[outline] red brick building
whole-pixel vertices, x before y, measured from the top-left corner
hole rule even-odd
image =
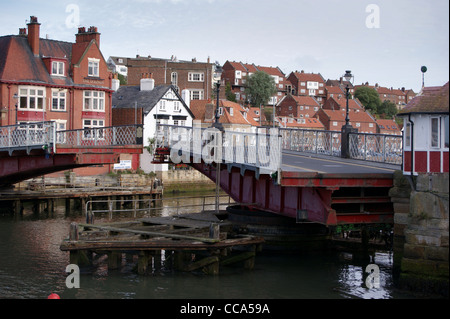
[[[335,98],[329,98],[324,104],[320,110],[316,113],[315,117],[318,117],[327,130],[340,131],[343,125],[345,125],[346,109],[346,99],[344,98],[339,99]],[[349,99],[349,123],[361,133],[377,133],[377,126],[374,117],[364,110],[361,104],[356,99]]]
[[[236,97],[236,102],[242,105],[248,101],[248,98],[245,93],[246,77],[260,71],[264,72],[273,77],[276,86],[277,92],[269,101],[267,105],[272,105],[279,102],[287,92],[287,88],[290,84],[287,80],[284,73],[277,67],[256,66],[255,64],[247,64],[240,62],[230,61],[226,61],[223,66],[222,80],[227,84],[230,83],[231,90]]]
[[[40,24],[37,17],[32,16],[27,28],[19,28],[19,35],[0,36],[0,125],[12,125],[18,123],[38,123],[44,121],[56,121],[58,130],[68,130],[95,127],[106,127],[111,125],[111,84],[112,76],[100,50],[100,34],[95,26],[87,29],[83,27],[78,29],[75,43],[40,38]],[[109,167],[101,168],[85,168],[76,170],[81,174],[95,174],[107,172]]]
[[[277,104],[276,109],[276,115],[279,117],[307,118],[312,118],[316,112],[320,109],[320,105],[314,97],[308,96],[296,96],[289,94],[284,96],[282,100]]]
[[[313,73],[306,73],[302,70],[301,72],[296,71],[290,73],[287,79],[291,84],[291,89],[290,94],[297,96],[309,96],[313,97],[322,105],[326,99],[326,89],[325,91],[326,82],[320,73],[317,74]]]
[[[215,68],[214,64],[210,62],[208,57],[207,62],[198,62],[195,58],[190,61],[179,60],[173,56],[169,59],[155,58],[150,56],[146,57],[137,56],[136,58],[128,58],[127,61],[128,72],[127,85],[139,85],[143,74],[150,74],[155,81],[155,86],[164,85],[173,85],[180,95],[186,88],[189,92],[189,100],[201,100],[211,98],[214,92],[214,77]]]

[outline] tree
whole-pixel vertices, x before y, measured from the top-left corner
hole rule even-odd
[[[236,96],[231,90],[231,85],[228,81],[228,83],[226,83],[225,92],[226,97],[228,101],[236,102]]]
[[[257,107],[267,104],[271,96],[275,95],[277,91],[276,88],[274,79],[268,74],[262,71],[258,71],[250,76],[247,76],[246,81],[246,85],[245,92],[248,97],[249,95],[250,102],[252,106]]]
[[[388,100],[384,100],[386,101],[383,101],[378,109],[378,110],[377,114],[387,119],[391,119],[397,114],[398,110],[395,104],[395,103],[392,102]]]
[[[355,98],[358,98],[367,110],[371,112],[372,114],[376,114],[378,113],[378,109],[381,105],[381,100],[377,91],[373,88],[363,86],[356,89],[354,94]]]

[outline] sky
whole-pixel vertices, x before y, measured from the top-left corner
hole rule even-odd
[[[449,80],[449,0],[443,0],[270,0],[52,0],[25,0],[3,1],[0,13],[0,36],[18,34],[18,30],[25,27],[31,16],[36,16],[41,24],[41,37],[73,43],[79,26],[87,27],[96,26],[101,34],[101,50],[106,60],[111,56],[135,57],[136,55],[169,58],[173,55],[180,60],[190,60],[195,57],[198,62],[217,61],[222,65],[228,60],[267,66],[279,67],[286,75],[293,71],[320,73],[326,79],[339,79],[348,69],[353,73],[355,86],[366,82],[387,87],[413,89],[417,94],[422,86],[421,66],[426,66],[425,86],[441,86]]]

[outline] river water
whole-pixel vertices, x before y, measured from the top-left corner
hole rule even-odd
[[[338,299],[342,298],[411,299],[416,297],[410,293],[399,291],[394,287],[392,273],[393,257],[390,251],[375,251],[373,262],[380,268],[380,288],[366,288],[364,271],[367,264],[354,257],[351,252],[322,252],[302,253],[262,252],[257,254],[254,270],[246,270],[241,267],[224,267],[218,276],[205,275],[197,273],[183,273],[159,270],[150,275],[144,276],[136,274],[130,265],[117,270],[108,271],[106,264],[80,276],[80,288],[66,288],[66,267],[69,263],[69,253],[60,251],[59,247],[62,240],[68,236],[69,227],[71,222],[84,222],[85,218],[80,211],[66,212],[65,206],[57,206],[53,214],[42,213],[38,216],[25,208],[23,216],[14,216],[10,214],[0,214],[0,299],[10,298],[29,299],[46,299],[50,293],[56,293],[63,299],[216,299]],[[185,209],[177,211],[182,214],[193,200],[178,200],[179,206]],[[160,215],[177,214],[172,209],[165,209]],[[97,216],[96,223],[108,220],[108,216]]]

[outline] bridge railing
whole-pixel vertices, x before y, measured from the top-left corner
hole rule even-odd
[[[209,128],[177,126],[159,124],[157,127],[156,142],[156,148],[167,147],[171,149],[170,159],[174,163],[189,163],[192,154],[192,160],[198,163],[202,160],[207,163],[216,162],[241,164],[260,168],[267,171],[274,172],[279,170],[281,166],[281,137],[278,129],[265,129],[260,128],[250,132],[240,132],[229,130],[222,131],[215,128]]]
[[[8,151],[11,155],[14,150],[27,150],[28,154],[31,149],[41,149],[46,147],[50,150],[57,152],[56,144],[61,147],[68,148],[117,147],[128,145],[143,145],[143,125],[129,125],[110,127],[89,128],[73,130],[56,131],[56,122],[50,121],[48,122],[39,122],[7,126],[0,126],[0,151]]]
[[[351,158],[377,162],[401,165],[403,158],[403,137],[399,135],[373,134],[365,133],[349,133],[349,146]]]
[[[7,151],[11,154],[14,150],[25,150],[29,153],[32,149],[41,149],[43,146],[52,147],[56,138],[56,122],[38,122],[4,126],[0,126],[0,151]]]
[[[314,130],[296,129],[282,128],[280,131],[282,138],[282,146],[284,150],[287,150],[303,152],[335,156],[341,156],[341,132],[337,131]]]
[[[56,143],[64,147],[71,148],[98,147],[110,147],[128,145],[143,145],[143,125],[125,125],[123,126],[89,128],[73,130],[58,131],[56,134]]]

